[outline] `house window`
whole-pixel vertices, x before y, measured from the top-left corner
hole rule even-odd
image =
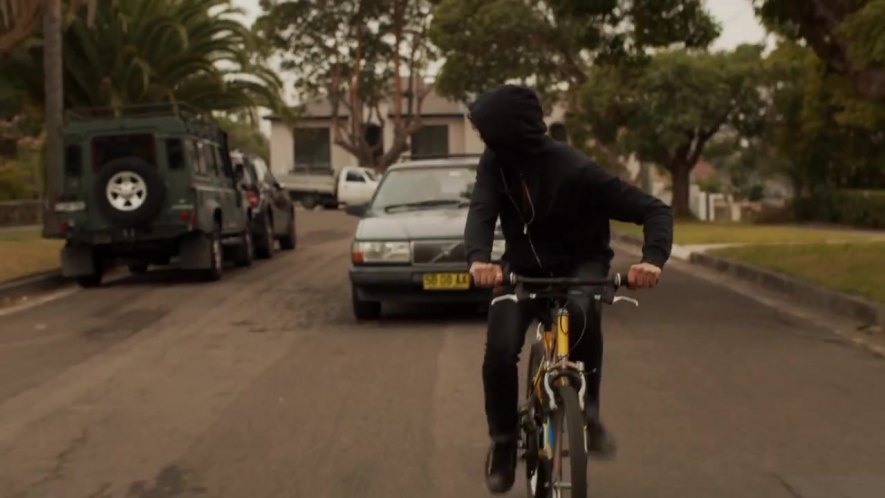
[[[411,144],[411,152],[413,157],[441,156],[445,156],[449,154],[448,126],[444,125],[436,125],[434,126],[424,126],[412,135]]]
[[[295,169],[326,169],[331,168],[331,148],[330,129],[326,127],[318,127],[316,128],[295,128],[293,132],[294,144]]]

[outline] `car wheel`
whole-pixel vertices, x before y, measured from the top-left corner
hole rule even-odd
[[[93,197],[99,210],[105,219],[119,228],[128,228],[144,224],[152,220],[159,212],[165,202],[166,194],[166,187],[156,167],[144,160],[136,157],[127,157],[110,161],[102,166],[94,183]]]
[[[209,236],[209,252],[210,264],[209,268],[205,270],[204,275],[207,281],[217,281],[221,279],[223,275],[224,263],[224,257],[221,239],[221,230],[220,226],[216,225],[213,231]]]
[[[241,235],[240,243],[237,248],[237,258],[234,264],[239,267],[247,267],[252,266],[254,259],[254,245],[251,227],[248,227]]]
[[[133,263],[128,265],[128,270],[129,268],[130,273],[137,275],[143,274],[147,272],[149,268],[149,264],[142,262],[140,263]]]
[[[308,210],[314,209],[318,205],[318,200],[316,196],[311,194],[308,194],[301,197],[300,201],[303,207]]]
[[[380,302],[361,300],[358,296],[357,288],[352,285],[352,297],[353,313],[357,320],[377,320],[381,315],[382,306]]]
[[[295,222],[295,216],[293,211],[289,217],[287,232],[280,240],[280,246],[282,250],[286,250],[288,251],[296,249],[297,243],[297,238]]]
[[[276,243],[273,232],[272,222],[269,216],[266,213],[262,215],[262,219],[259,224],[260,230],[255,245],[255,252],[258,258],[263,259],[268,259],[272,258],[275,252],[275,243]]]

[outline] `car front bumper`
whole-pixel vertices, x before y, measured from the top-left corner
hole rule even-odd
[[[491,290],[472,287],[466,290],[429,291],[423,289],[423,275],[430,273],[467,273],[467,267],[454,267],[446,265],[443,266],[352,266],[350,270],[350,278],[358,298],[365,301],[415,302],[462,303],[487,303],[491,297]]]

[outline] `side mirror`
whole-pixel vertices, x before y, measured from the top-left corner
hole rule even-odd
[[[368,204],[348,204],[345,209],[346,213],[352,216],[361,217],[365,216],[368,211]]]
[[[234,170],[235,179],[239,181],[240,181],[244,178],[245,174],[245,169],[243,165],[244,164],[239,163],[235,165]]]

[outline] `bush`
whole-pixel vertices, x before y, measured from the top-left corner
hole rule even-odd
[[[794,200],[793,205],[797,219],[805,221],[814,221],[847,225],[868,228],[885,228],[885,190],[839,190]]]
[[[14,200],[30,198],[30,189],[26,180],[19,170],[15,163],[9,162],[10,163],[0,164],[0,200]]]

